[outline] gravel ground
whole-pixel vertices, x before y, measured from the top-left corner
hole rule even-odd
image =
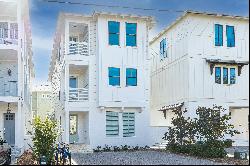
[[[101,152],[89,154],[72,154],[72,157],[76,164],[86,165],[223,165],[222,163],[214,162],[210,160],[202,159],[198,159],[198,158],[179,155],[166,152],[154,151],[137,151],[135,152]]]

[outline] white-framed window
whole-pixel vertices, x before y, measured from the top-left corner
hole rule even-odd
[[[123,126],[123,137],[130,137],[135,136],[135,113],[133,112],[124,112],[123,114],[122,112]]]
[[[216,66],[215,69],[215,83],[220,84],[228,85],[229,84],[235,84],[236,82],[236,67],[232,66]]]
[[[119,114],[120,113],[116,112],[107,111],[106,114],[106,136],[110,137],[119,136]]]

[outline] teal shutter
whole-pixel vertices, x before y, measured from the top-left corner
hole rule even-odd
[[[137,86],[137,69],[129,68],[127,68],[126,71],[126,86]]]
[[[228,26],[227,24],[226,28],[227,40],[227,47],[235,47],[235,37],[234,26]]]
[[[106,136],[118,136],[119,134],[119,116],[118,112],[108,112],[110,111],[106,112]]]
[[[120,84],[120,68],[109,67],[108,69],[109,71],[109,85],[115,86],[119,86]]]
[[[215,24],[215,46],[223,46],[223,26],[218,24]]]
[[[112,45],[119,45],[120,28],[120,22],[109,21],[108,23],[109,39],[109,44]]]
[[[126,46],[136,46],[137,44],[136,39],[137,41],[137,31],[136,33],[137,29],[137,24],[135,23],[126,23]]]
[[[126,112],[128,113],[123,113],[122,118],[123,116],[123,137],[130,137],[135,136],[135,113],[130,113]]]

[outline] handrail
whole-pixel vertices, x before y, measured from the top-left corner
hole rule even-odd
[[[73,55],[77,54],[85,56],[88,56],[88,43],[86,42],[75,42],[71,41],[70,43],[69,41],[69,55]]]
[[[69,101],[72,102],[88,101],[89,96],[88,92],[89,94],[89,90],[85,88],[70,88],[69,91]]]

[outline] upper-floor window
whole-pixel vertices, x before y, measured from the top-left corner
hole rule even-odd
[[[236,79],[235,68],[230,68],[230,84],[235,84],[236,83]]]
[[[215,83],[221,84],[221,67],[216,67],[215,70]]]
[[[227,47],[235,47],[235,37],[234,26],[231,26],[227,25],[226,28],[227,42]]]
[[[228,68],[224,67],[223,68],[223,84],[228,84]]]
[[[225,66],[226,67],[221,66],[223,67],[216,67],[215,70],[215,83],[220,84],[223,82],[223,84],[235,84],[236,82],[236,69],[233,67],[230,68]],[[220,75],[223,74],[223,77]],[[223,71],[222,73],[220,72]]]
[[[160,43],[160,55],[161,59],[168,57],[167,56],[167,47],[166,38],[164,38]]]
[[[223,26],[219,24],[215,24],[215,46],[223,46]]]
[[[129,68],[127,68],[126,71],[126,86],[137,86],[137,69]]]
[[[10,23],[10,38],[13,39],[18,39],[18,24],[16,23]]]
[[[109,39],[109,45],[120,45],[119,41],[120,39],[119,40],[120,36],[119,38],[120,34],[120,22],[110,21],[108,23]]]
[[[120,68],[109,67],[108,69],[109,71],[109,85],[116,86],[120,86]]]
[[[136,35],[137,28],[137,24],[135,23],[126,23],[126,46],[136,46],[137,44],[136,39],[137,41],[137,33]]]

